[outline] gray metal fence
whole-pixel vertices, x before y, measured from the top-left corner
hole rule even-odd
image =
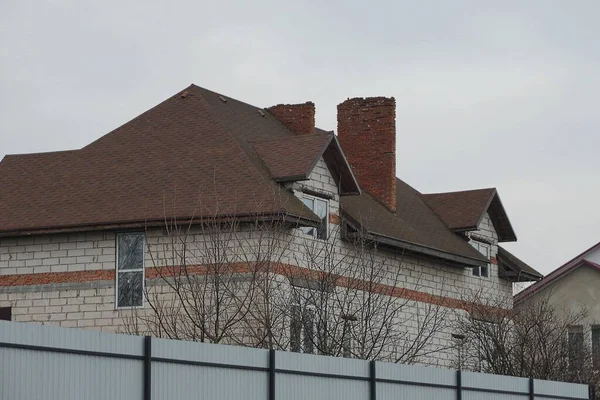
[[[270,400],[321,399],[368,400],[415,399],[464,400],[589,399],[591,395],[586,385],[527,379],[416,366],[411,366],[228,346],[130,336],[0,321],[0,400],[125,399],[155,400],[172,399],[229,399]]]

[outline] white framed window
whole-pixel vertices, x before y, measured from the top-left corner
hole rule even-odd
[[[471,240],[470,244],[484,256],[489,260],[491,251],[491,245],[487,243],[479,242],[480,241]],[[474,276],[489,277],[489,264],[473,267],[472,272]]]
[[[316,308],[310,298],[293,292],[290,305],[290,351],[313,354],[316,353],[315,341],[317,332],[316,327]],[[296,291],[301,291],[302,289],[295,288]]]
[[[328,200],[305,194],[303,194],[302,199],[303,203],[310,209],[320,218],[320,224],[316,227],[305,227],[301,228],[304,233],[319,239],[328,239],[329,221],[328,222],[329,209],[329,204]]]
[[[143,303],[145,279],[144,266],[144,258],[145,235],[141,232],[123,232],[116,235],[116,308],[127,308],[142,307]]]

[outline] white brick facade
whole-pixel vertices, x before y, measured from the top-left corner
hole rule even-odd
[[[0,239],[0,279],[4,276],[90,271],[98,274],[99,279],[89,282],[69,282],[53,284],[0,286],[0,307],[11,306],[14,320],[109,331],[123,330],[123,318],[131,312],[115,309],[115,270],[116,244],[114,232],[94,232],[90,233],[63,234]],[[471,269],[448,266],[424,257],[411,256],[389,249],[378,249],[375,261],[387,267],[389,274],[384,283],[432,295],[459,300],[465,299],[471,292],[484,291],[495,296],[511,297],[511,283],[498,278],[497,265],[491,264],[489,278],[473,276]],[[334,246],[336,257],[353,257],[357,250],[350,244],[339,239],[339,200],[338,189],[324,161],[320,160],[307,181],[295,183],[291,187],[299,198],[303,196],[302,188],[307,188],[329,195],[330,231],[329,245]],[[164,235],[164,229],[155,229],[147,231],[146,267],[174,264],[168,250],[172,239]],[[432,350],[443,349],[419,361],[426,363],[450,366],[455,356],[452,349],[451,328],[447,325],[445,330],[436,333],[431,341]],[[314,241],[299,230],[292,230],[288,249],[282,249],[277,261],[292,265],[309,266],[301,250],[307,241]],[[232,262],[252,261],[253,249],[259,240],[254,232],[241,232],[238,237],[243,239],[230,242]],[[410,301],[398,328],[416,330],[416,317],[427,305]],[[193,263],[201,263],[206,260],[201,248],[206,241],[200,230],[195,229],[187,240],[197,245],[196,251],[192,245],[187,250]],[[495,259],[497,252],[497,235],[487,213],[476,234],[492,241],[491,258]],[[455,310],[446,309],[449,314]]]

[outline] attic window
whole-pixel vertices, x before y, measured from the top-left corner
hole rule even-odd
[[[490,244],[489,244],[473,240],[469,243],[485,257],[489,260],[490,256],[491,248]],[[474,276],[489,277],[489,263],[481,266],[473,267],[472,272]]]
[[[324,240],[328,238],[328,226],[329,202],[324,199],[304,194],[302,198],[303,203],[320,218],[320,224],[316,227],[305,227],[301,230],[306,234]]]

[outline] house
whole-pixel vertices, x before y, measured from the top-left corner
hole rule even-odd
[[[204,307],[156,334],[185,338],[317,352],[314,333],[335,325],[327,346],[340,342],[338,355],[406,361],[404,349],[411,349],[411,361],[448,366],[453,359],[450,314],[468,309],[467,294],[477,292],[508,299],[507,308],[512,305],[512,283],[539,279],[542,275],[497,245],[517,239],[496,189],[488,189],[424,195],[396,176],[395,99],[381,97],[348,99],[338,106],[338,134],[315,128],[315,104],[279,105],[265,109],[192,85],[80,150],[6,156],[0,163],[0,306],[12,320],[109,331],[124,330],[130,316],[155,312],[148,291],[155,293],[159,305],[171,301],[169,311],[192,299]],[[279,296],[273,293],[273,282],[252,291],[253,305],[217,312],[203,306],[217,297],[215,285],[226,285],[221,277],[201,293],[190,290],[175,300],[172,291],[183,287],[182,270],[199,286],[213,278],[215,265],[238,277],[231,287],[249,294],[249,281],[267,272],[276,277]],[[321,302],[345,289],[346,299],[337,303],[338,310],[321,319],[312,294],[318,291]],[[426,324],[430,325],[419,346],[399,346],[399,341],[414,341]],[[255,329],[259,314],[266,312],[270,325]],[[240,310],[253,321],[240,327]],[[289,311],[279,319],[272,313],[275,308]],[[233,327],[225,332],[221,318],[228,318]],[[365,314],[374,318],[371,325],[355,323],[366,319]],[[229,235],[225,241],[222,229],[226,224]],[[247,335],[238,341],[233,331]],[[184,231],[185,239],[172,239]]]
[[[518,293],[514,297],[515,305],[525,306],[541,300],[547,301],[566,316],[575,315],[583,311],[585,316],[574,325],[569,327],[569,344],[571,349],[582,352],[583,345],[592,350],[593,365],[595,369],[600,369],[600,241],[553,271],[542,279]]]

